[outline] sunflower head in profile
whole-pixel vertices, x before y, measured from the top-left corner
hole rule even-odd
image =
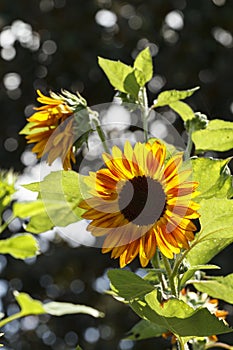
[[[162,254],[171,259],[173,255],[179,253],[182,248],[187,249],[189,245],[189,241],[193,240],[196,227],[191,220],[199,217],[197,210],[199,206],[192,200],[198,184],[189,180],[192,170],[182,168],[182,153],[178,153],[166,160],[166,146],[161,142],[157,140],[143,144],[138,141],[133,148],[127,140],[125,144],[123,153],[116,145],[112,149],[112,155],[104,153],[103,157],[106,167],[95,172],[91,172],[86,180],[90,190],[91,197],[82,201],[79,206],[85,210],[83,218],[91,220],[87,228],[95,236],[106,236],[102,248],[103,253],[111,252],[111,258],[120,258],[120,266],[123,267],[128,264],[138,255],[142,266],[145,267],[153,256],[158,248]]]
[[[73,149],[73,144],[74,136],[72,131],[73,119],[72,115],[74,111],[74,108],[68,104],[67,99],[61,95],[57,95],[51,92],[51,97],[44,96],[39,90],[37,92],[39,96],[37,100],[44,105],[35,109],[36,111],[32,116],[27,119],[29,123],[28,125],[28,129],[25,133],[27,134],[26,138],[28,143],[35,143],[35,145],[31,151],[37,154],[37,158],[41,158],[43,155],[47,155],[47,161],[50,166],[56,158],[60,157],[62,160],[64,169],[66,170],[71,168],[71,161],[75,163],[75,159]]]

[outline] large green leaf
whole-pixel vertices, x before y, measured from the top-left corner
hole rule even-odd
[[[233,304],[233,274],[230,274],[225,277],[221,276],[215,277],[208,277],[208,279],[198,281],[194,283],[193,283],[196,289],[201,292],[206,293],[212,297],[215,298],[223,300],[231,304]]]
[[[86,314],[90,315],[96,318],[100,317],[104,317],[104,313],[101,312],[93,308],[88,306],[75,304],[71,303],[61,302],[53,302],[55,301],[44,304],[43,303],[43,307],[46,313],[47,313],[54,316],[60,316],[68,314],[80,314],[78,313]]]
[[[152,59],[149,47],[147,47],[139,53],[135,60],[134,65],[136,78],[139,85],[142,87],[149,81],[152,79],[153,73],[153,68]]]
[[[28,234],[21,234],[23,235],[19,235],[6,239],[4,239],[0,240],[0,254],[9,254],[15,258],[20,259],[24,259],[32,257],[38,254],[39,252],[39,248],[38,244],[36,240],[32,235]]]
[[[190,306],[181,300],[174,298],[168,300],[161,304],[157,298],[157,291],[155,290],[148,294],[143,298],[131,301],[130,304],[134,311],[142,318],[150,321],[158,325],[167,329],[173,333],[182,337],[205,336],[209,336],[215,334],[219,334],[231,332],[232,330],[216,317],[209,312],[206,308],[200,308],[195,310]]]
[[[199,182],[198,190],[200,194],[196,199],[199,201],[203,199],[206,199],[214,197],[217,198],[231,198],[233,194],[232,180],[232,176],[230,175],[230,171],[227,165],[230,159],[220,160],[221,159],[199,158],[193,158],[192,161],[193,176],[193,180]]]
[[[46,176],[43,181],[23,186],[30,190],[38,192],[38,200],[33,202],[23,203],[16,203],[14,206],[14,215],[24,218],[30,217],[29,223],[27,226],[27,230],[34,233],[40,233],[48,230],[56,226],[65,226],[82,219],[81,217],[83,210],[78,207],[80,201],[86,188],[83,184],[82,177],[74,171],[56,171],[58,172],[53,172]]]
[[[228,245],[233,242],[233,201],[228,199],[212,198],[207,200],[203,199],[200,203],[200,215],[201,231],[197,234],[187,255],[187,259],[192,266],[202,264],[208,263],[211,259]]]
[[[127,334],[127,335],[126,339],[135,340],[139,340],[146,339],[150,338],[157,337],[161,336],[162,334],[167,332],[168,330],[167,328],[163,327],[158,324],[153,323],[147,320],[141,320],[134,326],[132,328]]]
[[[221,120],[216,119],[209,122],[206,129],[196,131],[192,133],[192,139],[195,145],[197,152],[208,151],[208,150],[219,151],[225,151],[233,149],[233,122],[228,122]]]
[[[195,91],[199,89],[199,87],[195,87],[195,88],[179,91],[181,90],[170,90],[161,92],[158,96],[157,100],[155,101],[154,102],[154,108],[156,107],[160,107],[164,106],[169,105],[177,101],[182,100],[192,95]]]
[[[233,331],[219,320],[206,309],[194,309],[184,302],[176,298],[172,298],[162,303],[160,303],[157,297],[157,290],[155,289],[144,280],[139,277],[131,272],[126,270],[110,270],[108,273],[111,283],[111,288],[116,295],[127,300],[134,311],[143,319],[154,323],[159,326],[171,331],[173,333],[183,337],[190,336],[205,336],[230,332]]]
[[[129,301],[130,300],[144,295],[153,290],[154,288],[152,285],[137,275],[132,272],[127,270],[113,269],[108,271],[108,276],[110,280],[111,284],[111,288],[115,294]]]
[[[99,57],[98,62],[100,66],[103,70],[107,76],[110,82],[114,88],[122,92],[131,94],[132,96],[137,97],[140,86],[138,85],[134,72],[135,71],[132,67],[125,64],[119,61],[115,61]]]

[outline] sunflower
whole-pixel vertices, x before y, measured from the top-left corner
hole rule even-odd
[[[146,266],[155,253],[157,246],[163,255],[171,259],[183,248],[188,249],[189,241],[193,240],[196,227],[191,220],[199,217],[197,204],[191,200],[198,184],[189,180],[191,169],[181,169],[183,153],[178,153],[166,161],[166,148],[164,144],[157,140],[152,143],[143,144],[138,141],[133,148],[127,140],[125,144],[123,153],[116,145],[112,149],[112,155],[104,153],[103,157],[106,167],[95,172],[91,172],[85,181],[90,188],[91,197],[82,201],[79,206],[85,210],[83,218],[91,220],[87,228],[95,236],[101,236],[106,235],[102,249],[103,254],[111,251],[111,258],[120,258],[120,266],[123,267],[128,264],[138,255],[142,266]]]
[[[56,158],[61,157],[65,171],[71,167],[71,161],[75,162],[75,159],[72,146],[74,137],[72,130],[73,120],[72,113],[73,115],[73,109],[67,103],[65,99],[60,96],[51,93],[51,97],[44,96],[39,90],[37,92],[39,96],[37,100],[44,105],[34,109],[37,111],[31,117],[27,119],[29,123],[29,131],[26,137],[29,143],[37,143],[32,149],[33,153],[37,153],[37,158],[40,158],[47,153],[47,161],[50,166]]]

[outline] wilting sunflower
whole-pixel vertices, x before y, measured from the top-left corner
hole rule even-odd
[[[44,96],[39,90],[37,92],[39,96],[36,100],[45,105],[34,109],[37,111],[31,117],[27,119],[29,123],[29,131],[26,137],[29,143],[37,143],[32,149],[32,151],[37,154],[38,159],[47,154],[47,162],[51,165],[56,158],[60,157],[62,160],[64,169],[68,169],[71,168],[71,161],[75,162],[75,159],[72,146],[73,146],[74,135],[72,131],[73,119],[72,115],[74,110],[73,109],[62,96],[51,93],[51,97]]]
[[[111,258],[120,258],[120,266],[122,267],[131,262],[138,254],[142,267],[146,266],[155,253],[157,247],[167,258],[173,258],[173,255],[179,253],[181,248],[188,249],[189,241],[193,240],[196,227],[191,220],[199,217],[197,211],[198,205],[191,200],[198,184],[189,180],[191,169],[181,170],[183,153],[177,153],[166,162],[166,148],[164,144],[157,140],[152,143],[141,144],[137,142],[133,149],[128,140],[125,144],[123,153],[116,145],[112,149],[112,155],[104,153],[103,157],[106,167],[95,172],[90,173],[86,180],[90,188],[91,197],[82,201],[79,206],[86,210],[82,217],[91,221],[87,228],[95,236],[106,235],[102,249],[103,254],[112,251]]]

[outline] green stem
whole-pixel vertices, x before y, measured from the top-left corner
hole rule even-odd
[[[96,130],[101,141],[103,145],[103,147],[105,151],[105,152],[110,153],[110,151],[106,143],[106,138],[104,133],[102,129],[98,119],[97,118],[93,118],[93,121],[95,125],[96,129]]]
[[[177,337],[177,346],[178,350],[189,350],[188,344],[183,342],[183,341],[182,337]]]
[[[159,252],[157,248],[155,254],[151,260],[152,266],[156,269],[160,269],[160,265]],[[163,274],[161,273],[163,272],[158,272],[158,277],[162,287],[163,291],[167,289],[166,283],[165,283]]]
[[[18,313],[12,315],[6,318],[1,321],[0,322],[0,328],[4,326],[8,323],[22,317],[22,315],[23,317],[22,312],[18,312]]]
[[[144,137],[146,143],[148,140],[148,114],[149,116],[148,102],[146,90],[145,86],[144,88],[140,90],[139,95],[139,100],[140,104],[142,107],[142,115],[143,125]]]
[[[172,270],[169,262],[167,258],[168,257],[165,257],[162,253],[162,257],[165,269],[166,269],[167,276],[169,281],[169,286],[170,284],[171,291],[174,296],[177,296],[177,293],[174,281],[174,277],[172,275]]]
[[[8,220],[3,224],[0,226],[0,235],[8,226],[15,218],[15,216],[13,215],[11,216],[10,216]]]
[[[186,160],[190,158],[192,150],[193,145],[192,136],[193,129],[191,127],[190,130],[188,132],[188,139],[186,149],[184,153],[184,160]]]

